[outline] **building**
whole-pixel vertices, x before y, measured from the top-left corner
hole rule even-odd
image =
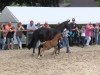
[[[70,7],[97,7],[96,1],[94,0],[70,0],[71,4],[70,3]]]

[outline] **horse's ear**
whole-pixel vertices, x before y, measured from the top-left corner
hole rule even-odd
[[[70,22],[70,19],[67,19],[67,22]]]

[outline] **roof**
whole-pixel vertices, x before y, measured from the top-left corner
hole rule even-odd
[[[97,5],[96,1],[94,0],[71,0],[71,4],[70,7],[96,7]]]
[[[76,23],[79,24],[85,24],[90,22],[95,23],[100,21],[100,7],[10,7],[8,6],[4,8],[0,17],[0,22],[7,22],[11,21],[12,22],[21,22],[25,24],[29,23],[30,20],[33,20],[36,24],[37,22],[44,23],[45,21],[48,22],[50,24],[57,24],[58,22],[62,22],[68,20],[66,19],[70,19],[75,18],[76,19]]]

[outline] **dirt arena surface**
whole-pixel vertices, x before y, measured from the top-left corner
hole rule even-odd
[[[37,51],[34,57],[32,54],[32,50],[22,49],[24,50],[0,50],[0,75],[100,75],[100,45],[97,46],[93,46],[84,48],[78,47],[71,47],[71,53],[65,53],[65,48],[61,49],[61,51],[60,55],[51,55],[53,50],[54,49],[48,50],[50,51],[45,51],[45,56],[38,59],[37,56]]]

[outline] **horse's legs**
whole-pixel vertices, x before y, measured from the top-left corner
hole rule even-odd
[[[39,44],[38,51],[38,57],[39,59],[41,55],[42,57],[43,48],[42,50],[43,46],[42,43],[40,46]]]
[[[33,55],[35,52],[36,45],[37,43],[37,39],[33,44]]]
[[[41,56],[45,56],[43,54],[44,52],[43,49],[40,49],[38,54],[38,58],[40,58]],[[43,52],[43,53],[42,53],[42,52]]]
[[[38,57],[41,53],[41,49],[43,46],[44,45],[39,45],[38,50]]]
[[[59,55],[60,51],[60,40],[58,40],[58,42],[57,46],[54,47],[54,50],[52,54],[53,55],[58,53]]]
[[[56,48],[54,46],[54,50],[51,55],[54,55],[55,54],[55,50]]]
[[[53,55],[57,53],[57,49],[58,48],[54,47],[54,50],[52,54]]]
[[[59,54],[58,47],[56,45],[54,48],[54,52],[53,50],[52,55],[57,54]]]
[[[33,55],[35,52],[35,48],[33,48]]]
[[[44,56],[44,49],[42,49],[41,52],[41,56],[45,57]]]
[[[58,50],[57,48],[58,51],[58,55],[60,52],[60,42],[58,42],[57,47],[58,45]]]

